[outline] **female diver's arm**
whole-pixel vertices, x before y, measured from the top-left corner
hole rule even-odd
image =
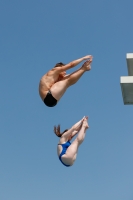
[[[73,131],[71,136],[72,138],[80,131],[75,130],[76,131]]]
[[[76,135],[79,130],[81,127],[84,117],[85,118],[84,116],[81,120],[74,125],[67,131],[61,136],[66,138],[70,136],[71,134],[73,138],[75,134]]]
[[[76,128],[72,133],[72,138],[78,133],[81,128],[82,124],[82,123],[85,118],[88,119],[87,115],[86,117],[85,115],[82,120],[81,120],[73,126],[77,127]]]
[[[59,73],[67,70],[74,67],[80,63],[84,60],[90,59],[94,58],[90,55],[86,55],[88,56],[85,56],[76,60],[73,61],[63,66],[55,68],[57,69]]]
[[[83,121],[85,117],[85,115],[81,120],[74,125],[73,126],[73,127],[75,131],[79,131],[79,130],[81,127]]]

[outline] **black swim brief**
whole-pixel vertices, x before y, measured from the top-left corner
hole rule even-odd
[[[49,107],[53,107],[57,104],[57,100],[53,97],[50,90],[49,90],[44,100],[45,105],[47,105]]]

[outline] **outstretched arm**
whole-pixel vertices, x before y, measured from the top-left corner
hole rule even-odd
[[[85,115],[81,120],[74,125],[73,126],[74,131],[79,131],[79,130],[81,127],[83,121],[85,117]]]
[[[85,56],[76,60],[73,61],[63,66],[55,68],[59,71],[59,73],[67,70],[74,67],[80,63],[84,60],[92,59],[93,57],[90,55],[86,55],[88,56]]]
[[[75,131],[77,130],[73,131],[71,136],[72,136],[71,140],[79,131]]]
[[[84,116],[81,120],[74,125],[67,131],[61,136],[66,138],[70,136],[71,134],[72,136],[72,137],[77,134],[77,133],[81,127],[83,120],[85,118]]]
[[[85,117],[84,115],[83,119],[78,122],[74,125],[75,127],[75,129],[72,133],[72,138],[78,133],[82,126],[82,121],[83,123],[84,118],[89,118],[87,116]]]

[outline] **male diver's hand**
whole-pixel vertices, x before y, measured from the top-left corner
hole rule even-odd
[[[87,55],[83,57],[84,60],[88,60],[88,59],[92,60],[93,58],[93,56],[91,55]]]

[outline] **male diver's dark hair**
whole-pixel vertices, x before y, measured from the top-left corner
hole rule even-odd
[[[59,137],[60,137],[67,131],[69,130],[67,129],[65,129],[61,134],[60,129],[60,125],[56,126],[58,127],[54,126],[54,133]]]
[[[54,67],[54,68],[57,67],[64,66],[65,64],[61,62],[57,63]]]

